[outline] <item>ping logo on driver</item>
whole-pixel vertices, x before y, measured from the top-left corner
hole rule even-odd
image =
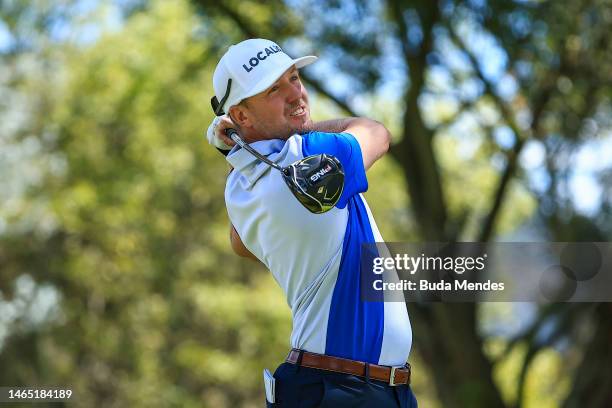
[[[328,173],[328,172],[332,170],[332,168],[328,163],[327,166],[324,168],[315,172],[311,177],[310,175],[310,180],[313,182],[315,182],[321,177]]]

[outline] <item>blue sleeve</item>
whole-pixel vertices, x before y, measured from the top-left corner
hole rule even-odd
[[[356,194],[367,191],[368,185],[360,145],[354,136],[348,133],[336,133],[310,132],[303,135],[302,144],[302,150],[304,157],[324,153],[335,156],[341,163],[345,174],[344,189],[342,194],[336,206],[338,208],[344,208],[347,204],[349,199]]]

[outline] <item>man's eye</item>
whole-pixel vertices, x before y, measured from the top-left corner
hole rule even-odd
[[[291,80],[294,81],[299,79],[299,76],[297,75],[295,75],[291,77]]]
[[[270,89],[269,93],[271,93],[277,90],[278,90],[278,86],[274,86]]]

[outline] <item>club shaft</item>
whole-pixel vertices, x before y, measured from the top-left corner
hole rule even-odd
[[[263,162],[275,168],[280,171],[283,171],[283,168],[258,152],[249,145],[243,140],[235,129],[229,128],[226,130],[226,134],[235,142],[242,148],[243,148]]]

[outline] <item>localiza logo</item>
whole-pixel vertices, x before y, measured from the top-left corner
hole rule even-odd
[[[329,164],[326,167],[314,173],[310,178],[312,182],[316,182],[318,179],[326,174],[333,169],[331,167]]]
[[[264,50],[257,52],[257,54],[249,59],[248,64],[250,67],[247,66],[247,64],[243,64],[244,70],[248,73],[252,71],[254,67],[255,67],[260,63],[258,62],[265,60],[269,56],[282,51],[280,47],[276,45],[264,48]]]

